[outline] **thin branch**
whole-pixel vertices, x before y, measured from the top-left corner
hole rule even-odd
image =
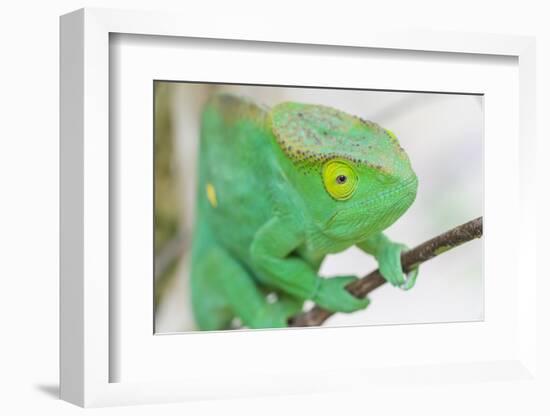
[[[158,253],[155,254],[154,269],[154,276],[155,280],[159,279],[165,273],[175,260],[179,259],[188,247],[189,239],[182,233],[178,233],[161,247]]]
[[[482,216],[462,225],[456,227],[436,237],[421,244],[413,249],[403,253],[401,257],[402,268],[405,273],[424,262],[475,238],[480,238],[482,235]],[[381,275],[379,270],[375,270],[362,278],[351,283],[346,287],[350,293],[360,298],[366,297],[370,292],[387,282]],[[289,326],[297,327],[310,326],[319,326],[329,318],[333,313],[316,306],[309,311],[298,314],[289,320]]]

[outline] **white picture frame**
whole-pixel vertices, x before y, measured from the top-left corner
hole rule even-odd
[[[298,28],[288,27],[283,31],[276,25],[240,25],[236,27],[222,19],[208,26],[188,15],[100,9],[82,9],[61,17],[61,340],[61,398],[81,406],[98,406],[178,401],[200,398],[229,397],[327,391],[388,382],[397,378],[402,382],[458,381],[477,382],[484,380],[537,380],[536,347],[536,283],[535,248],[536,217],[528,213],[535,212],[534,180],[535,104],[535,45],[533,37],[458,33],[386,32],[363,30],[327,35],[321,26],[313,26],[305,33]],[[513,190],[516,220],[511,227],[517,239],[511,249],[517,261],[515,275],[522,269],[522,280],[515,297],[516,306],[510,316],[517,321],[517,328],[502,328],[503,337],[513,336],[511,346],[489,359],[489,352],[469,355],[456,363],[442,355],[438,364],[413,359],[397,369],[384,363],[378,367],[371,362],[355,368],[353,360],[338,362],[322,361],[316,355],[309,366],[294,367],[275,360],[275,367],[248,374],[243,361],[235,368],[222,370],[210,369],[202,374],[198,368],[185,375],[147,374],[146,380],[114,376],[112,369],[120,359],[120,350],[112,348],[112,339],[120,328],[112,323],[112,315],[117,309],[109,277],[114,265],[110,257],[111,199],[110,175],[116,170],[110,150],[110,95],[112,91],[109,60],[111,34],[141,35],[180,38],[223,39],[228,42],[275,42],[282,49],[291,44],[344,48],[422,51],[444,54],[469,54],[474,62],[477,55],[501,55],[517,58],[519,94],[518,124],[519,160],[511,179],[519,186]],[[306,344],[337,336],[347,340],[360,339],[364,334],[361,328],[332,329],[321,330],[263,331],[262,337],[246,332],[223,334],[224,342],[237,351],[241,343],[280,343],[288,343],[290,335]],[[156,338],[154,348],[172,348],[170,337]],[[488,222],[489,231],[496,230],[505,218],[494,216]],[[483,335],[484,327],[470,327],[468,336]],[[194,338],[209,336],[212,341],[221,334],[195,334]],[[450,337],[456,329],[438,328]],[[398,332],[414,334],[411,329],[401,328]],[[378,328],[380,336],[391,330]],[[194,348],[205,348],[197,343]]]

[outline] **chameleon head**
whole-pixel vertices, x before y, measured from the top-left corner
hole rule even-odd
[[[270,121],[278,146],[286,157],[285,173],[318,229],[331,238],[345,240],[359,240],[373,233],[383,230],[393,223],[408,209],[415,199],[418,182],[407,155],[392,132],[370,122],[329,107],[294,103],[283,103],[273,108],[270,114]]]

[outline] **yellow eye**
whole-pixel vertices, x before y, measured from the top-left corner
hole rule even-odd
[[[340,160],[331,160],[324,165],[322,174],[325,187],[327,191],[334,199],[341,200],[347,200],[352,196],[357,186],[358,180],[356,173],[353,169],[347,162]]]

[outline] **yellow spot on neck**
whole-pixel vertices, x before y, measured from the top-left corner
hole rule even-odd
[[[214,187],[211,183],[207,183],[206,188],[206,193],[208,200],[210,203],[212,207],[216,208],[217,206],[217,201],[216,192]]]

